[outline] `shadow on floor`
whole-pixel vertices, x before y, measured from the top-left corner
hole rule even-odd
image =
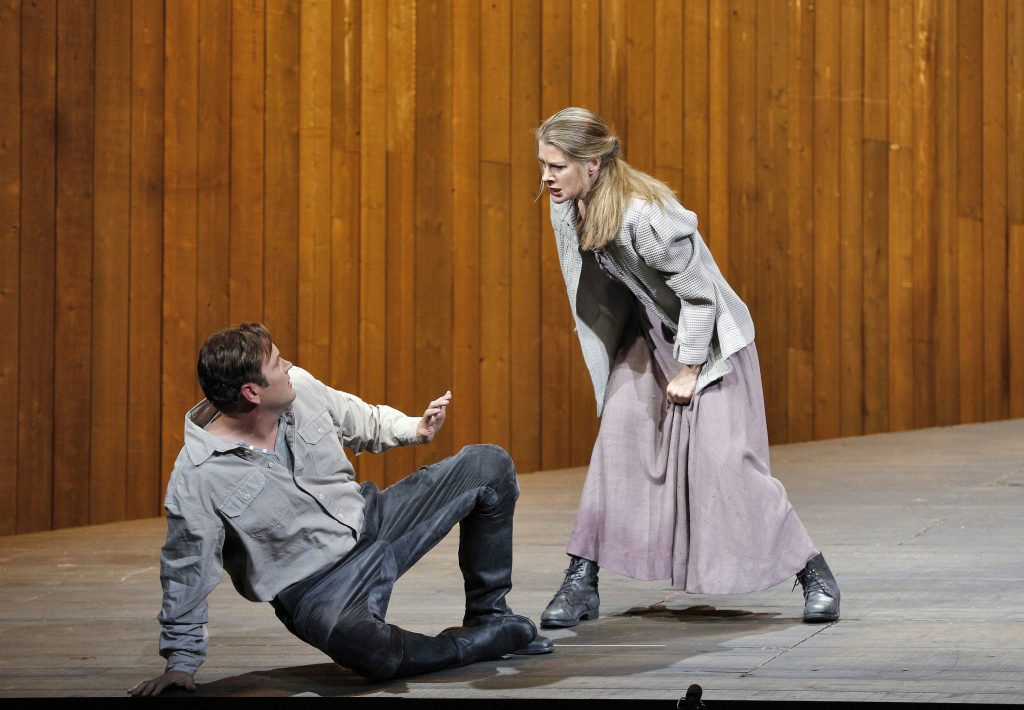
[[[409,682],[419,686],[450,686],[455,696],[463,689],[506,690],[544,687],[573,676],[617,677],[664,672],[683,659],[719,651],[730,640],[746,636],[771,633],[801,623],[796,619],[738,609],[719,609],[704,604],[675,610],[660,603],[636,608],[557,632],[555,653],[543,656],[514,656],[387,683],[370,683],[355,673],[330,663],[279,668],[242,674],[199,685],[195,695],[209,697],[288,697],[302,694],[326,697],[357,697],[370,694],[397,697],[416,695]],[[183,690],[170,695],[192,696]]]

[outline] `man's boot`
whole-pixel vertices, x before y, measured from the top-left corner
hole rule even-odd
[[[805,600],[803,620],[811,623],[836,621],[840,615],[840,592],[836,581],[822,554],[818,553],[808,561],[804,569],[797,573],[797,580],[802,587]]]
[[[592,561],[570,555],[570,566],[565,572],[565,578],[560,588],[541,615],[541,627],[546,628],[571,627],[577,625],[582,620],[598,619],[600,601],[598,591],[598,565]]]
[[[537,636],[537,631],[532,621],[522,615],[508,614],[496,617],[485,623],[472,627],[465,626],[448,628],[441,632],[438,638],[447,637],[453,641],[458,655],[458,665],[465,665],[479,661],[497,658],[509,653],[521,653]]]
[[[512,510],[514,505],[497,513],[481,513],[476,511],[460,523],[459,565],[464,577],[466,604],[463,627],[472,629],[496,623],[505,625],[510,618],[526,619],[514,614],[504,600],[512,585],[511,577],[512,563]],[[522,645],[511,652],[521,655],[533,655],[549,653],[554,650],[554,643],[546,637],[538,635],[534,626],[534,634]]]

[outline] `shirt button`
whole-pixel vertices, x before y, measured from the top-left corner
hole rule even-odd
[[[251,498],[251,494],[249,493],[244,493],[243,496],[243,498],[247,500]]]
[[[268,462],[268,468],[273,468],[273,464],[272,462]]]
[[[322,427],[318,427],[317,429],[318,433],[322,433],[323,432],[323,428]]]
[[[251,445],[248,447],[251,452],[252,449],[253,451],[255,447],[252,445]]]
[[[268,454],[268,450],[264,448],[263,450],[262,448],[262,453],[266,454],[267,452]]]
[[[325,496],[323,493],[321,493],[317,495],[320,500],[322,500],[326,497]]]

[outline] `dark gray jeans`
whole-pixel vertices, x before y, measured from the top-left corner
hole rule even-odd
[[[376,680],[440,669],[455,663],[451,639],[412,633],[383,621],[394,585],[398,578],[460,523],[459,561],[465,582],[467,616],[503,613],[507,609],[504,599],[511,587],[512,541],[512,518],[519,490],[513,461],[502,448],[490,445],[467,446],[456,455],[423,468],[380,492],[373,483],[364,483],[360,489],[366,501],[364,528],[355,547],[334,566],[283,590],[272,603],[280,619],[292,633],[331,656],[334,661]]]

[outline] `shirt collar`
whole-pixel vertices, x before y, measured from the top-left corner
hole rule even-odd
[[[221,413],[205,398],[191,408],[185,417],[184,446],[186,452],[193,465],[198,466],[216,454],[223,454],[233,452],[243,448],[237,443],[230,443],[204,429]],[[292,426],[294,422],[294,416],[290,407],[283,416],[283,423],[287,426]]]
[[[206,431],[205,427],[220,413],[208,400],[204,399],[189,410],[185,418],[184,436],[185,442],[184,447],[193,465],[198,466],[216,453],[222,453],[238,449],[237,445],[233,445]]]

